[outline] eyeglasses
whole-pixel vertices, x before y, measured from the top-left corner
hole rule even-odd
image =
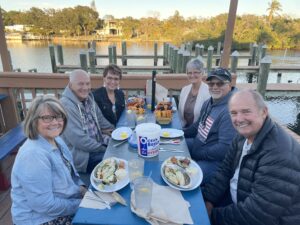
[[[54,116],[48,115],[40,116],[37,118],[42,119],[43,122],[48,123],[52,122],[55,118],[57,122],[62,122],[64,119],[65,118],[64,115],[60,114]]]
[[[207,84],[209,87],[213,87],[215,85],[220,88],[220,87],[225,86],[223,85],[230,83],[228,82],[224,82],[220,81],[218,82],[207,82]]]

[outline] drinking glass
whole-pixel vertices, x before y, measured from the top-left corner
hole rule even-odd
[[[135,128],[136,124],[136,114],[135,112],[131,110],[127,110],[126,113],[127,126],[131,128]]]
[[[137,210],[142,212],[145,215],[149,214],[151,210],[152,191],[153,187],[153,182],[151,178],[149,177],[142,176],[134,180],[133,184],[134,188],[135,201],[135,205]]]
[[[133,189],[133,182],[136,178],[141,177],[143,176],[144,172],[144,160],[141,158],[136,158],[138,159],[133,159],[129,160],[128,165],[128,169],[130,184],[131,189]]]

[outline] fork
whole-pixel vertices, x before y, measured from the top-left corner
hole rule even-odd
[[[111,205],[112,207],[113,205],[117,203],[115,202],[111,202],[107,201],[100,196],[102,195],[98,195],[98,193],[90,189],[89,190],[92,194],[93,192],[94,197],[95,196],[94,200],[99,200],[103,203],[104,203],[107,208],[110,209],[111,209]]]

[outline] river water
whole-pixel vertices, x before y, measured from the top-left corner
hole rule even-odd
[[[24,72],[30,69],[36,68],[38,72],[51,72],[51,65],[48,45],[53,43],[45,41],[30,41],[26,42],[18,41],[9,41],[7,44],[11,55],[12,63],[14,69],[19,68]],[[291,96],[287,97],[268,97],[267,102],[270,109],[271,115],[283,124],[289,124],[295,127],[300,122],[297,116],[300,110],[300,98]],[[270,55],[273,65],[282,65],[280,64],[296,65],[300,66],[300,51],[294,50],[268,50],[266,55]],[[64,64],[69,65],[80,65],[79,54],[82,51],[87,51],[87,42],[65,42],[63,43],[58,43],[63,45]],[[127,54],[132,55],[153,55],[154,49],[153,42],[127,42]],[[291,82],[300,84],[300,73],[299,72],[287,73],[282,73],[281,83],[286,83]],[[128,59],[128,65],[142,65],[149,66],[153,65],[153,59]],[[113,44],[108,42],[97,42],[96,49],[97,54],[108,54],[108,45]],[[237,83],[243,83],[247,82],[246,74],[238,73]],[[268,83],[277,83],[277,73],[270,73],[268,80]],[[98,59],[97,61],[98,65],[108,65],[108,59]],[[162,43],[158,43],[158,55],[163,55],[163,47]],[[117,49],[117,54],[121,54],[121,43],[116,41]],[[239,65],[247,65],[248,61],[247,59],[239,59]],[[162,60],[158,60],[158,65],[162,65]],[[244,54],[248,54],[248,52],[240,52],[240,55]],[[2,64],[0,59],[0,68],[2,71]],[[118,59],[118,65],[121,65],[121,61]]]

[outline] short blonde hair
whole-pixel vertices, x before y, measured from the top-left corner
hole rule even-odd
[[[58,99],[52,96],[47,95],[43,95],[35,98],[32,102],[26,115],[24,122],[24,132],[26,136],[30,139],[37,139],[39,134],[37,127],[38,127],[38,119],[42,111],[47,108],[48,110],[52,112],[56,115],[62,115],[64,123],[62,132],[63,132],[67,124],[67,115],[62,105]]]

